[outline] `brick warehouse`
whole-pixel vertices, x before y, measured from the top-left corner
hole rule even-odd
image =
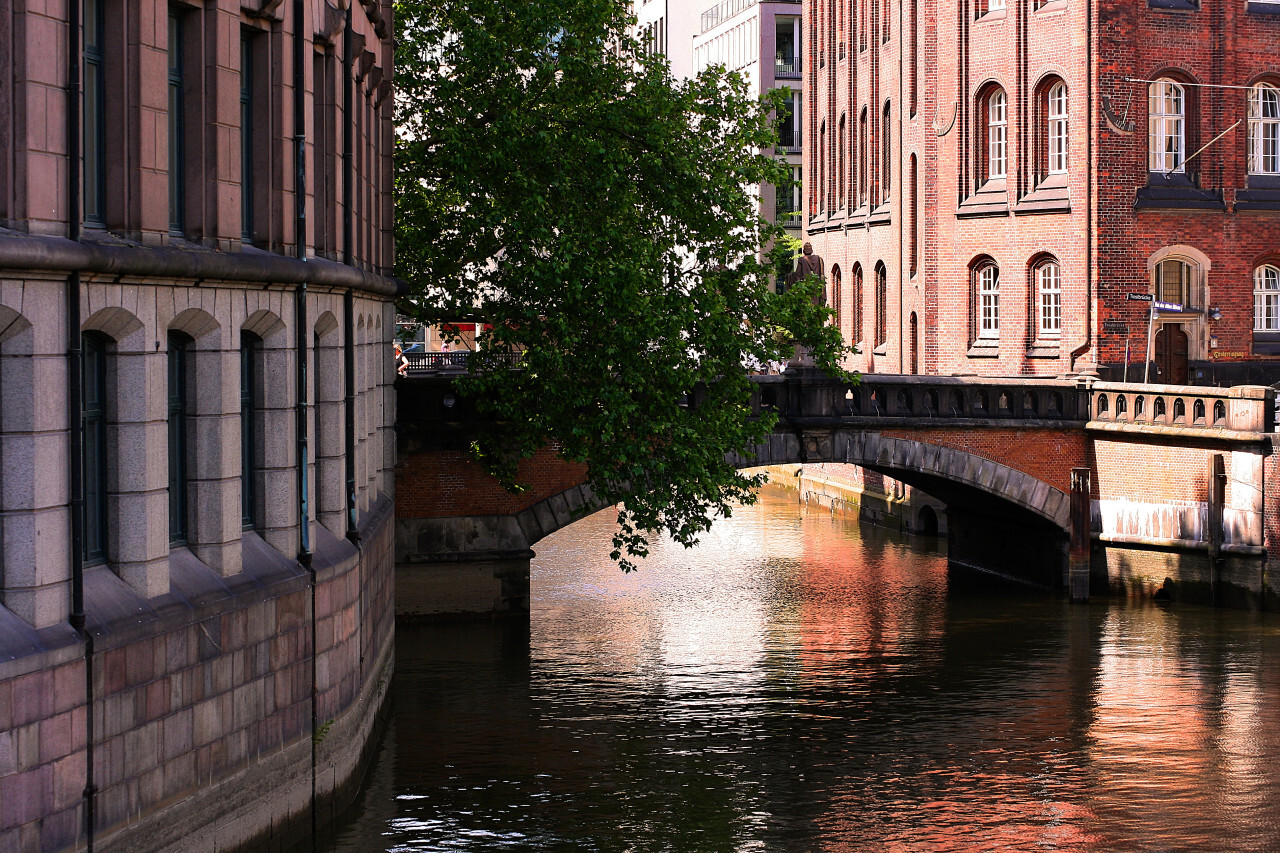
[[[805,194],[807,236],[826,261],[829,297],[846,337],[860,349],[849,365],[863,371],[1051,375],[1097,372],[1110,379],[1142,380],[1149,350],[1152,382],[1208,384],[1275,383],[1280,375],[1280,1],[1239,0],[1202,7],[1192,0],[1124,2],[953,0],[810,0],[806,4]],[[1148,303],[1131,295],[1182,305],[1182,311],[1159,311],[1148,329]]]

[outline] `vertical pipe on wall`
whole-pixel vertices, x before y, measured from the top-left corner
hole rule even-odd
[[[84,505],[82,365],[80,300],[82,283],[79,270],[72,270],[67,281],[67,323],[68,347],[67,422],[68,442],[70,563],[72,580],[70,623],[84,642],[85,676],[85,786],[83,790],[85,849],[90,853],[94,850],[95,806],[96,785],[94,779],[94,712],[93,637],[87,629],[84,606],[83,547],[83,509]],[[68,162],[67,216],[69,240],[78,241],[81,235],[81,159],[83,146],[81,120],[81,0],[69,0],[68,5],[66,143]]]
[[[354,294],[349,288],[344,294],[344,315],[345,455],[347,538],[354,543],[359,543],[358,523],[356,506],[355,435],[355,411]],[[348,3],[343,34],[343,262],[350,267],[354,262],[352,247],[353,229],[352,214],[354,167],[352,148],[354,143],[352,115],[354,96],[353,52],[354,48],[351,23],[351,7]]]

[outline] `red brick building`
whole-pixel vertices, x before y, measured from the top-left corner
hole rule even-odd
[[[1192,0],[1084,3],[1079,0],[901,0],[806,0],[805,196],[807,237],[826,261],[829,297],[846,338],[860,347],[850,366],[883,372],[1062,375],[1096,370],[1111,379],[1127,378],[1141,380],[1150,345],[1153,381],[1221,384],[1280,381],[1280,1],[1241,0],[1202,6]],[[1157,312],[1148,343],[1148,300],[1182,306]]]

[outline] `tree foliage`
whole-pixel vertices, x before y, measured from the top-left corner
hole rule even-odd
[[[621,505],[614,555],[626,569],[647,552],[648,535],[662,531],[687,546],[735,501],[751,502],[761,477],[744,475],[725,463],[726,452],[748,449],[773,428],[770,418],[750,419],[747,366],[786,360],[796,339],[812,346],[816,362],[834,370],[846,349],[814,298],[822,284],[810,280],[778,296],[769,285],[779,257],[762,254],[780,233],[761,219],[753,186],[789,183],[789,169],[767,153],[776,145],[775,100],[752,97],[740,76],[716,67],[689,81],[674,81],[663,59],[644,56],[633,36],[626,0],[434,0],[397,3],[396,201],[398,273],[415,288],[406,309],[423,322],[476,321],[485,329],[470,375],[460,383],[501,426],[477,439],[475,454],[512,487],[516,461],[551,443],[567,459],[584,462],[597,497]],[[522,369],[511,371],[498,355],[522,352]]]

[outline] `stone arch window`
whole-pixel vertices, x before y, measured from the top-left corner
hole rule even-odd
[[[1273,262],[1260,265],[1254,270],[1253,349],[1256,354],[1280,354],[1280,263]]]
[[[1160,261],[1155,267],[1154,293],[1157,301],[1186,305],[1190,303],[1194,278],[1194,267],[1183,258],[1171,257]]]
[[[918,267],[918,249],[919,209],[919,182],[917,157],[914,152],[910,157],[910,188],[908,234],[908,248],[909,270],[912,277],[916,275]]]
[[[1248,93],[1248,171],[1251,175],[1280,177],[1280,88],[1268,82],[1262,82],[1252,87]]]
[[[1000,335],[1000,278],[998,265],[990,258],[984,257],[975,262],[971,267],[971,311],[973,335],[977,342],[997,342]]]
[[[990,84],[979,92],[975,114],[979,122],[974,137],[980,144],[975,147],[975,172],[980,186],[991,181],[1000,181],[1006,179],[1009,163],[1008,134],[1008,103],[1006,93],[999,85]]]
[[[96,540],[86,535],[84,553],[86,561],[104,561],[140,595],[149,598],[169,592],[168,538],[139,519],[167,519],[167,467],[150,463],[166,457],[164,431],[155,429],[155,411],[161,411],[166,353],[155,346],[155,337],[134,314],[115,306],[95,312],[82,326],[83,359],[82,366],[83,439],[81,463],[84,471],[85,501],[84,530],[96,527]],[[105,462],[96,461],[94,454],[104,454]]]
[[[861,264],[856,263],[853,269],[852,282],[852,327],[851,332],[853,343],[860,344],[864,339],[864,291],[863,280],[864,276]]]
[[[169,331],[167,338],[166,403],[167,419],[169,538],[171,544],[186,544],[189,532],[190,483],[188,454],[194,445],[190,435],[191,393],[190,371],[192,366],[190,355],[193,343],[190,337],[179,331]]]
[[[1184,173],[1187,149],[1188,96],[1186,87],[1172,78],[1162,77],[1149,84],[1149,143],[1149,173]]]
[[[1035,96],[1034,169],[1037,182],[1044,182],[1052,176],[1063,176],[1068,170],[1069,130],[1069,102],[1067,85],[1059,76],[1049,76],[1038,84]]]
[[[1037,339],[1058,339],[1061,333],[1062,303],[1062,287],[1060,266],[1056,258],[1049,256],[1042,259],[1034,265],[1032,275],[1033,286],[1034,324]]]
[[[299,539],[296,456],[296,379],[290,337],[285,325],[272,310],[264,308],[253,312],[240,327],[240,380],[242,521],[244,528],[255,530],[280,553],[291,558],[297,555]]]
[[[317,319],[313,329],[313,368],[312,372],[315,427],[313,440],[315,511],[317,521],[338,537],[346,534],[344,487],[345,475],[343,424],[345,420],[345,411],[341,328],[333,312],[327,311]]]
[[[887,343],[887,307],[888,303],[887,296],[887,269],[883,262],[877,262],[875,269],[875,344],[877,348],[883,346]]]

